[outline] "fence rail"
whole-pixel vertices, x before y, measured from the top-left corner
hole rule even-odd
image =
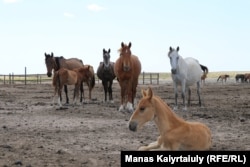
[[[31,84],[35,84],[50,83],[52,82],[52,78],[47,76],[46,74],[20,74],[14,75],[16,74],[2,75],[0,73],[0,84],[26,84],[24,85]],[[139,79],[139,84],[159,84],[159,81],[160,77],[159,73],[148,73],[144,72],[140,74]],[[96,82],[98,83],[100,82],[96,74]]]

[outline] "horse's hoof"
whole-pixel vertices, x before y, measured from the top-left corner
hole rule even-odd
[[[125,111],[125,107],[122,105],[121,105],[118,111],[120,112],[124,112]]]
[[[129,102],[128,101],[126,108],[128,111],[129,112],[133,112],[134,111],[133,106],[133,104]]]
[[[178,107],[176,105],[173,109],[173,111],[177,111],[178,109]]]

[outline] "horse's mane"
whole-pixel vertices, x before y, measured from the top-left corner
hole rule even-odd
[[[59,59],[60,60],[65,58],[62,56],[58,57],[55,57],[55,61],[58,68],[59,70],[61,68],[60,65]]]

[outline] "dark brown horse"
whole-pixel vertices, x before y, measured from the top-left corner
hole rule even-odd
[[[59,106],[63,106],[61,104],[61,95],[62,87],[65,85],[75,85],[74,94],[74,105],[76,102],[76,100],[79,96],[79,90],[81,87],[84,80],[88,80],[91,78],[91,74],[89,70],[89,66],[83,66],[85,67],[76,68],[72,70],[69,70],[65,68],[61,68],[54,73],[53,79],[53,83],[52,83],[55,89],[53,101],[53,105],[56,94],[58,94],[58,102]]]
[[[245,81],[245,74],[236,74],[235,78],[237,83],[238,82],[239,82],[240,79],[243,84]]]
[[[99,66],[97,70],[97,75],[100,80],[102,80],[102,84],[104,89],[105,97],[105,103],[107,100],[107,91],[109,94],[109,100],[111,101],[113,100],[112,91],[112,87],[113,81],[115,78],[116,77],[114,71],[114,62],[111,62],[110,59],[110,48],[107,52],[104,48],[103,50],[103,62],[100,62]]]
[[[82,67],[84,66],[83,61],[77,58],[73,58],[65,59],[65,58],[61,56],[62,57],[54,57],[53,51],[51,54],[52,55],[45,53],[45,62],[47,69],[47,76],[50,77],[52,76],[52,72],[53,70],[56,71],[60,69],[61,68],[70,69],[68,70],[73,70],[73,69]],[[91,92],[95,84],[95,77],[96,76],[92,75],[92,80],[90,81],[83,81],[86,82],[89,88],[89,97],[91,97]],[[66,96],[66,102],[68,105],[69,101],[67,87],[65,84],[64,89]],[[93,72],[93,68],[92,66],[88,69],[92,72],[90,73],[95,73]],[[81,85],[81,89],[83,93],[83,85]],[[81,95],[80,101],[82,102],[82,92]]]
[[[137,56],[133,55],[132,54],[130,49],[131,47],[131,42],[127,45],[122,42],[121,44],[121,48],[119,49],[120,55],[118,59],[116,61],[114,66],[115,74],[119,82],[119,84],[121,88],[121,105],[119,109],[119,111],[126,109],[130,112],[134,111],[133,110],[134,99],[136,94],[136,90],[138,83],[138,79],[141,72],[141,64]]]

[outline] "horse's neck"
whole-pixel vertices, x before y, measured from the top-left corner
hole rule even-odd
[[[186,62],[185,59],[184,59],[180,56],[179,55],[178,67],[178,71],[179,69],[180,73],[183,73],[187,71],[188,67]]]
[[[62,57],[57,57],[57,61],[59,69],[60,68],[64,68],[68,69],[67,62],[66,64],[66,59]]]
[[[155,105],[156,113],[155,119],[154,119],[159,131],[162,135],[174,127],[177,126],[183,122],[183,120],[176,115],[175,114],[171,109],[160,97],[154,96],[154,101]]]

